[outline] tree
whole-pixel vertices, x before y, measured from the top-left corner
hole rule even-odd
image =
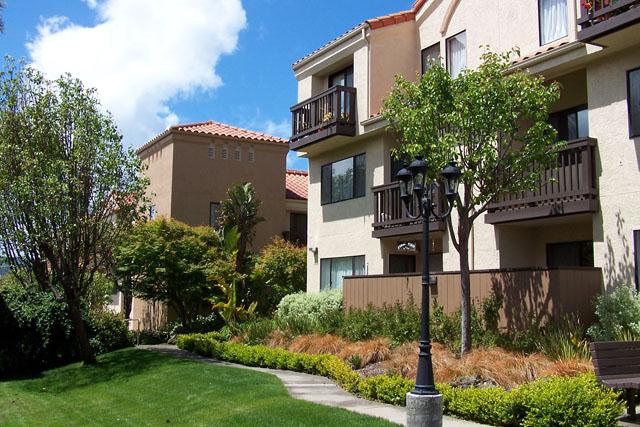
[[[240,272],[245,270],[245,264],[247,257],[247,251],[255,236],[255,227],[265,219],[257,215],[261,205],[261,201],[255,197],[255,192],[252,184],[248,182],[243,184],[237,184],[230,187],[227,193],[227,199],[223,200],[221,206],[221,217],[220,224],[224,227],[236,227],[239,234],[236,257],[236,270]]]
[[[500,54],[488,52],[483,53],[481,66],[474,70],[466,70],[453,80],[439,63],[434,63],[418,82],[412,83],[401,77],[397,78],[393,91],[384,103],[384,116],[401,143],[395,154],[398,158],[409,159],[416,155],[422,155],[429,161],[431,178],[436,179],[438,173],[450,161],[457,161],[462,170],[461,189],[453,210],[457,215],[457,230],[453,224],[453,218],[448,219],[449,233],[460,258],[462,306],[462,354],[471,348],[470,320],[471,300],[470,296],[469,237],[474,221],[485,212],[490,202],[500,194],[534,189],[542,170],[556,160],[556,131],[547,122],[551,107],[560,97],[557,83],[546,85],[542,76],[533,76],[521,71],[510,70],[511,58],[516,51]]]
[[[224,244],[221,240],[221,235],[210,227],[193,227],[175,220],[160,218],[155,220],[137,223],[127,239],[115,249],[116,273],[134,296],[148,300],[165,302],[171,306],[185,326],[189,325],[204,303],[215,294],[217,283],[230,283],[238,279],[233,258],[234,252],[229,253],[221,249]]]
[[[277,236],[273,239],[272,243],[263,249],[256,263],[252,276],[253,286],[259,302],[258,308],[261,313],[269,313],[274,310],[282,298],[289,294],[305,291],[306,287],[306,269],[307,263],[306,248],[297,246]]]
[[[77,339],[80,356],[85,363],[96,363],[82,318],[81,300],[91,285],[96,274],[108,265],[112,247],[127,231],[140,211],[147,182],[141,177],[142,165],[133,151],[124,149],[118,132],[110,115],[101,111],[95,90],[85,88],[79,80],[66,74],[54,81],[47,80],[37,71],[9,59],[0,75],[0,245],[13,271],[22,271],[43,290],[49,291],[66,302]]]

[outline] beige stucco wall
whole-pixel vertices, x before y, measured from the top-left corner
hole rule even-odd
[[[457,1],[458,4],[450,18],[449,25],[443,28],[443,24],[451,3],[456,1],[435,1],[425,7],[423,12],[418,16],[419,40],[421,48],[425,48],[439,42],[442,58],[446,57],[445,39],[466,30],[467,40],[467,58],[469,68],[476,68],[480,62],[480,56],[484,50],[484,46],[488,45],[492,51],[506,51],[515,47],[519,48],[522,54],[530,53],[540,48],[538,21],[538,1],[497,0],[490,3],[465,0]],[[568,36],[553,43],[575,40],[576,1],[572,0],[567,0],[568,8]],[[442,28],[447,31],[441,33]]]
[[[395,76],[399,74],[414,81],[420,70],[420,55],[415,22],[408,21],[399,24],[383,27],[370,32],[369,38],[370,42],[370,57],[369,62],[370,70],[369,93],[369,115],[378,115],[383,100],[389,93],[394,83]]]
[[[256,226],[256,236],[253,245],[254,249],[259,249],[270,241],[273,236],[282,234],[288,227],[285,206],[285,160],[288,148],[285,144],[267,143],[253,143],[227,138],[212,138],[179,134],[174,137],[174,156],[171,217],[193,225],[209,225],[210,202],[219,202],[225,199],[228,188],[234,184],[245,182],[252,182],[255,188],[256,196],[262,203],[259,213],[265,220]],[[214,144],[216,149],[215,159],[208,158],[209,144]],[[248,162],[248,152],[252,146],[255,153],[255,163]],[[220,154],[224,144],[228,149],[228,157],[225,161]],[[238,146],[241,150],[241,161],[235,160],[235,152]]]
[[[147,195],[155,206],[156,211],[158,215],[171,216],[171,210],[172,185],[173,167],[173,146],[170,135],[169,137],[146,150],[140,156],[146,169],[145,174],[149,180],[149,185],[147,191]]]
[[[599,178],[600,210],[597,214],[594,223],[594,240],[595,264],[603,268],[604,277],[606,285],[615,285],[623,282],[633,283],[633,230],[640,229],[640,138],[630,139],[628,127],[627,92],[626,71],[640,66],[640,45],[622,53],[605,58],[588,66],[587,70],[590,130],[591,136],[597,138],[598,159],[596,167]]]
[[[354,139],[354,143],[309,158],[308,225],[308,246],[307,288],[308,292],[318,292],[320,288],[320,259],[327,258],[365,255],[366,270],[368,274],[382,274],[384,268],[380,242],[372,237],[373,208],[374,204],[371,187],[385,183],[383,163],[386,151],[385,146],[389,144],[389,135],[379,135],[374,137]],[[363,153],[366,153],[366,192],[364,197],[343,201],[321,206],[321,169],[322,165]],[[318,249],[317,255],[312,251],[313,247]]]

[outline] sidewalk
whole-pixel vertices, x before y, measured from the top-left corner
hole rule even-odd
[[[332,381],[326,378],[297,372],[247,366],[220,361],[204,357],[178,349],[175,345],[162,344],[158,345],[142,345],[137,347],[192,360],[238,368],[249,369],[275,375],[281,380],[291,395],[295,398],[329,406],[339,407],[355,412],[385,419],[397,424],[404,425],[406,420],[406,408],[362,399],[344,391]],[[481,424],[443,416],[443,427],[465,427],[482,426]]]

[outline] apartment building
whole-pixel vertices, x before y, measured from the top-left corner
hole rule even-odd
[[[494,51],[507,51],[517,46],[522,55],[512,65],[561,84],[561,98],[554,107],[550,119],[567,145],[558,156],[558,167],[543,171],[539,189],[523,194],[513,194],[494,201],[482,219],[477,220],[472,233],[470,261],[472,270],[556,269],[587,269],[591,266],[604,286],[637,282],[640,253],[640,13],[640,0],[546,0],[481,2],[465,0],[418,0],[406,11],[367,20],[297,61],[292,67],[298,83],[298,103],[291,108],[293,127],[290,148],[309,160],[308,292],[341,288],[344,276],[420,272],[421,251],[428,250],[432,271],[452,272],[459,269],[458,257],[444,222],[431,222],[429,248],[420,247],[421,225],[405,216],[394,176],[401,165],[391,159],[390,150],[398,144],[379,113],[384,97],[390,92],[396,73],[415,80],[432,58],[440,58],[453,77],[467,67],[477,67],[485,45]]]
[[[281,236],[301,244],[306,243],[307,179],[306,171],[286,170],[286,158],[288,151],[288,141],[281,138],[212,121],[172,126],[138,149],[137,153],[147,168],[146,173],[150,181],[148,192],[152,204],[149,214],[152,218],[158,215],[172,218],[196,226],[217,224],[221,201],[225,199],[228,188],[237,183],[252,182],[257,197],[262,203],[259,213],[265,220],[257,225],[252,250],[257,251],[272,241],[274,236]],[[155,328],[172,318],[164,304],[146,302],[134,298],[130,318],[139,320],[142,328]],[[114,295],[110,308],[115,311],[121,311],[123,302],[120,295]]]

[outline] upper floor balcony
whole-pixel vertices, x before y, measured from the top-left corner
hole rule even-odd
[[[413,234],[422,232],[422,219],[411,219],[400,197],[400,190],[398,182],[373,187],[372,191],[374,195],[374,216],[372,237],[377,238],[399,236]],[[430,231],[445,231],[445,221],[433,220],[430,224]],[[442,212],[443,202],[439,192],[434,201],[436,205],[436,212]],[[412,208],[413,212],[417,212],[417,199],[412,200]]]
[[[597,211],[597,193],[595,166],[595,154],[596,140],[591,138],[585,138],[569,142],[558,154],[558,160],[555,167],[547,168],[542,172],[535,190],[522,192],[501,194],[496,200],[489,205],[485,219],[485,223],[494,224],[580,213],[588,213]]]
[[[633,25],[640,23],[640,0],[590,0],[582,2],[581,15],[576,22],[580,28],[577,35],[578,41],[587,43],[596,41],[600,44],[609,45],[611,41],[601,39],[604,37]],[[637,32],[640,28],[628,29],[629,33],[623,38],[637,38]]]
[[[334,86],[323,92],[291,107],[292,119],[292,135],[290,141],[290,149],[295,150],[335,135],[355,136],[357,123],[356,118],[356,89],[352,87],[340,86]]]

